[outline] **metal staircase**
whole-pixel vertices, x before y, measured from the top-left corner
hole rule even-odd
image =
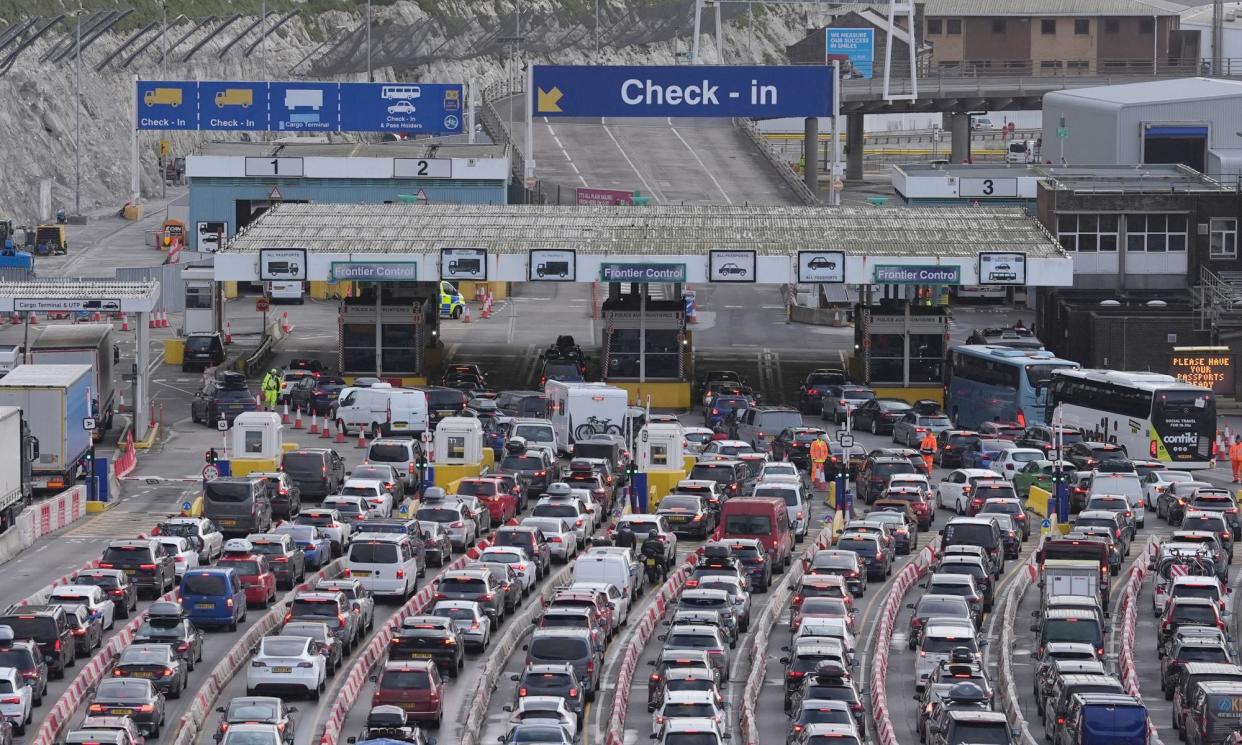
[[[1214,272],[1206,267],[1200,267],[1199,283],[1192,288],[1192,295],[1198,322],[1198,330],[1207,330],[1216,329],[1221,332],[1242,330],[1242,272],[1236,271]]]

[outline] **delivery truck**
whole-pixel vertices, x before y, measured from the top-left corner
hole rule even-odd
[[[0,534],[14,524],[19,513],[32,502],[31,464],[38,456],[38,442],[31,434],[22,410],[12,406],[0,406]]]
[[[558,450],[567,455],[571,453],[573,443],[577,440],[603,435],[622,435],[627,412],[628,392],[624,389],[598,382],[592,383],[548,380],[545,385],[545,396],[548,402],[549,416],[555,432]]]
[[[91,415],[90,391],[94,372],[88,365],[20,365],[0,380],[0,406],[18,407],[26,412],[30,433],[38,442],[38,455],[31,464],[32,489],[58,492],[72,485],[85,475],[86,459],[92,447],[91,432],[84,427]]]
[[[1102,593],[1101,571],[1098,562],[1087,560],[1051,559],[1045,561],[1040,582],[1041,590],[1041,611],[1046,604],[1047,598],[1055,596],[1074,596],[1085,597],[1097,600],[1106,600]]]
[[[119,351],[113,341],[113,327],[109,324],[75,324],[48,326],[31,346],[28,362],[37,365],[53,364],[62,365],[84,364],[92,367],[91,397],[93,401],[93,414],[99,423],[94,435],[97,441],[112,427],[116,405],[115,401],[116,391],[113,376],[113,366],[119,355]]]

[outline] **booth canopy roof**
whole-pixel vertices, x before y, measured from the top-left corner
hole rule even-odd
[[[493,253],[523,254],[533,248],[576,249],[579,253],[603,255],[706,255],[710,249],[753,249],[760,255],[792,255],[799,250],[831,248],[855,255],[907,255],[913,258],[975,257],[982,251],[1021,251],[1031,258],[1067,258],[1058,243],[1037,221],[1018,208],[963,207],[959,208],[819,208],[762,206],[629,206],[605,207],[360,204],[280,204],[264,213],[223,247],[221,253],[249,254],[270,248],[303,248],[313,253],[431,254],[445,247],[481,247]]]
[[[11,312],[14,308],[16,299],[27,301],[70,301],[115,301],[120,307],[113,307],[109,304],[98,305],[96,309],[108,311],[147,312],[153,309],[159,297],[159,283],[154,281],[122,281],[106,279],[66,279],[50,278],[25,281],[0,281],[0,311]]]

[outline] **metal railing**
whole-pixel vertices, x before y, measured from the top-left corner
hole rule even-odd
[[[1237,316],[1229,317],[1225,314],[1242,314],[1242,272],[1213,272],[1208,266],[1200,266],[1199,283],[1192,288],[1192,295],[1199,322],[1199,330],[1208,330],[1225,326],[1242,326],[1242,317]]]
[[[751,140],[764,158],[769,161],[779,177],[792,189],[800,201],[807,205],[813,206],[821,204],[819,197],[804,182],[802,176],[793,169],[783,155],[777,151],[763,134],[759,130],[753,121],[747,119],[733,118],[733,125]]]

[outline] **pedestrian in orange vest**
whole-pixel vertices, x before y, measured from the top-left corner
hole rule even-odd
[[[933,469],[934,456],[937,450],[937,440],[934,432],[928,431],[920,442],[920,451],[927,469],[927,473],[930,478]]]
[[[829,450],[825,434],[820,437],[812,441],[809,447],[809,455],[811,462],[811,479],[813,484],[822,483],[825,479],[825,475],[824,468],[829,456]]]
[[[1229,448],[1229,455],[1231,463],[1234,483],[1242,483],[1242,436],[1236,436],[1234,442]]]

